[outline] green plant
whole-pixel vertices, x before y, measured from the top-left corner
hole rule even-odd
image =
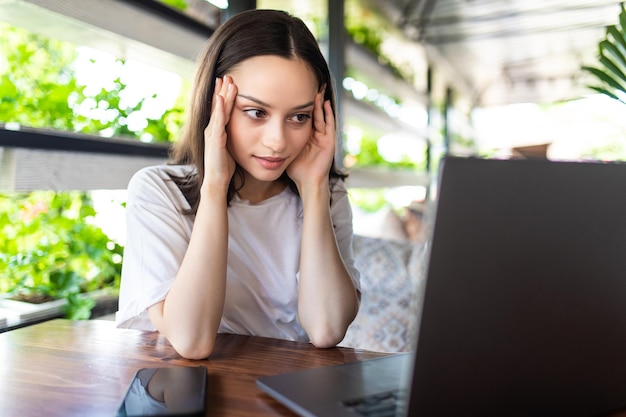
[[[386,21],[367,7],[364,7],[361,1],[351,0],[346,3],[345,28],[348,35],[358,44],[362,46],[376,56],[380,64],[387,66],[395,75],[408,81],[412,81],[414,77],[411,70],[400,64],[383,51],[383,45],[387,37],[391,36],[395,30],[393,25]]]
[[[140,112],[148,99],[155,99],[156,95],[142,98],[134,103],[127,103],[122,99],[128,88],[128,84],[124,83],[119,76],[112,81],[113,88],[100,90],[92,99],[84,101],[81,107],[83,112],[88,115],[75,113],[72,120],[73,128],[85,133],[99,133],[106,130],[108,135],[115,137],[123,137],[135,139],[147,136],[151,142],[172,142],[176,134],[180,131],[183,121],[183,111],[181,106],[166,110],[160,119],[144,118],[144,127],[136,131],[129,127],[130,116],[136,112]],[[114,116],[104,119],[100,119],[90,116],[90,114],[98,114],[98,110],[105,110]]]
[[[620,4],[619,25],[611,25],[606,28],[605,38],[598,43],[598,59],[601,66],[597,67],[587,66],[583,66],[582,69],[592,74],[600,83],[600,85],[590,85],[589,88],[614,99],[626,104],[626,9],[623,2]]]
[[[87,319],[95,301],[81,294],[99,289],[110,288],[119,288],[123,247],[111,240],[99,227],[92,224],[95,213],[91,202],[85,193],[79,192],[56,193],[51,191],[40,191],[26,194],[0,195],[0,272],[0,291],[9,293],[16,299],[28,299],[33,293],[43,300],[61,298],[67,298],[66,316],[73,319]]]
[[[134,103],[128,103],[121,99],[127,92],[128,85],[122,81],[120,73],[114,71],[109,74],[111,88],[102,89],[93,95],[86,95],[86,86],[78,83],[74,65],[78,56],[74,45],[38,35],[23,29],[0,23],[0,74],[0,123],[14,122],[27,126],[97,134],[107,131],[109,135],[138,139],[147,134],[155,141],[173,142],[183,124],[183,96],[179,97],[174,107],[168,110],[159,118],[145,118],[144,128],[140,130],[131,130],[128,125],[129,118],[133,113],[141,111],[147,101],[155,99],[155,95],[140,98]],[[98,110],[108,110],[107,119],[100,119]],[[121,71],[125,64],[124,60],[117,60],[117,68]],[[96,67],[97,62],[91,62]]]
[[[371,189],[367,188],[356,189],[354,188],[349,191],[349,197],[352,205],[362,210],[367,213],[373,213],[377,212],[385,207],[389,206],[389,203],[386,198],[384,189],[375,188]]]
[[[381,167],[397,169],[412,169],[416,167],[415,163],[409,159],[407,155],[404,155],[400,161],[389,162],[380,153],[377,140],[368,137],[364,137],[361,142],[361,147],[360,151],[356,156],[356,162],[354,166],[361,167]]]
[[[84,294],[94,290],[104,288],[116,291],[119,287],[123,248],[92,223],[95,212],[88,192],[65,192],[38,191],[27,194],[0,194],[0,293],[6,293],[15,298],[33,302],[64,297],[67,301],[65,313],[69,319],[88,319],[95,302]],[[74,66],[78,53],[73,45],[40,36],[0,22],[0,122],[14,122],[27,126],[96,133],[106,129],[117,135],[127,135],[136,138],[147,132],[156,140],[171,140],[180,125],[181,112],[176,108],[169,110],[159,119],[147,119],[144,132],[131,131],[125,122],[129,115],[141,109],[145,98],[133,105],[123,104],[121,98],[127,85],[120,81],[118,74],[111,74],[114,88],[101,91],[91,97],[85,94],[86,86],[78,84]],[[94,103],[99,109],[106,108],[115,112],[115,116],[105,121],[83,114],[88,103]]]
[[[73,47],[54,40],[31,34],[24,30],[0,23],[0,82],[0,122],[16,122],[24,125],[64,130],[71,130],[73,126],[73,112],[68,98],[73,96],[77,100],[82,100],[84,87],[79,86],[73,74],[72,63],[77,56]]]
[[[379,168],[395,170],[409,170],[424,169],[424,162],[416,162],[410,156],[408,151],[401,155],[400,159],[388,160],[381,152],[379,141],[380,134],[371,130],[358,140],[358,144],[346,145],[344,151],[345,153],[344,162],[347,167],[364,168]]]
[[[159,0],[163,3],[169,6],[183,11],[187,9],[188,5],[186,0]]]

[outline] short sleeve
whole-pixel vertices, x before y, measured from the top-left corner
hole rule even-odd
[[[331,204],[331,215],[335,234],[340,253],[351,277],[356,289],[360,294],[360,273],[355,264],[352,241],[353,235],[353,227],[352,210],[349,201],[347,190],[343,181],[338,180],[332,187]]]
[[[193,220],[191,216],[181,213],[184,209],[189,207],[177,185],[170,179],[167,166],[159,166],[145,168],[137,172],[131,179],[128,186],[126,212],[126,240],[124,252],[119,300],[119,309],[116,315],[117,327],[155,330],[147,314],[147,308],[163,300],[170,288],[176,276],[189,243]]]

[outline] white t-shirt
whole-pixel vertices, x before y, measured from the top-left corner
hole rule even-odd
[[[287,188],[282,193],[254,205],[235,197],[228,208],[229,229],[226,298],[219,332],[253,335],[303,341],[309,340],[297,319],[297,295],[303,214],[301,199]],[[147,308],[163,300],[171,287],[185,254],[191,235],[194,219],[194,215],[185,215],[181,211],[191,208],[182,193],[167,173],[182,177],[192,171],[192,166],[173,166],[162,165],[145,168],[137,172],[129,182],[127,204],[127,232],[118,311],[116,317],[117,327],[155,330],[147,314]],[[356,287],[360,290],[359,273],[354,264],[352,245],[352,214],[344,183],[339,180],[332,191],[331,215],[340,252]]]

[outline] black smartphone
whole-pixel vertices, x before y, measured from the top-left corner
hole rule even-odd
[[[203,366],[188,367],[184,366],[176,366],[174,367],[144,368],[137,371],[118,410],[117,417],[179,416],[204,416],[205,412],[206,391],[207,369]]]

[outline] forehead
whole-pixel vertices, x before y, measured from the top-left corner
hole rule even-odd
[[[256,98],[272,105],[300,105],[313,99],[319,88],[317,80],[309,64],[301,59],[297,58],[289,59],[272,55],[253,57],[245,60],[238,64],[230,73],[239,93]]]

